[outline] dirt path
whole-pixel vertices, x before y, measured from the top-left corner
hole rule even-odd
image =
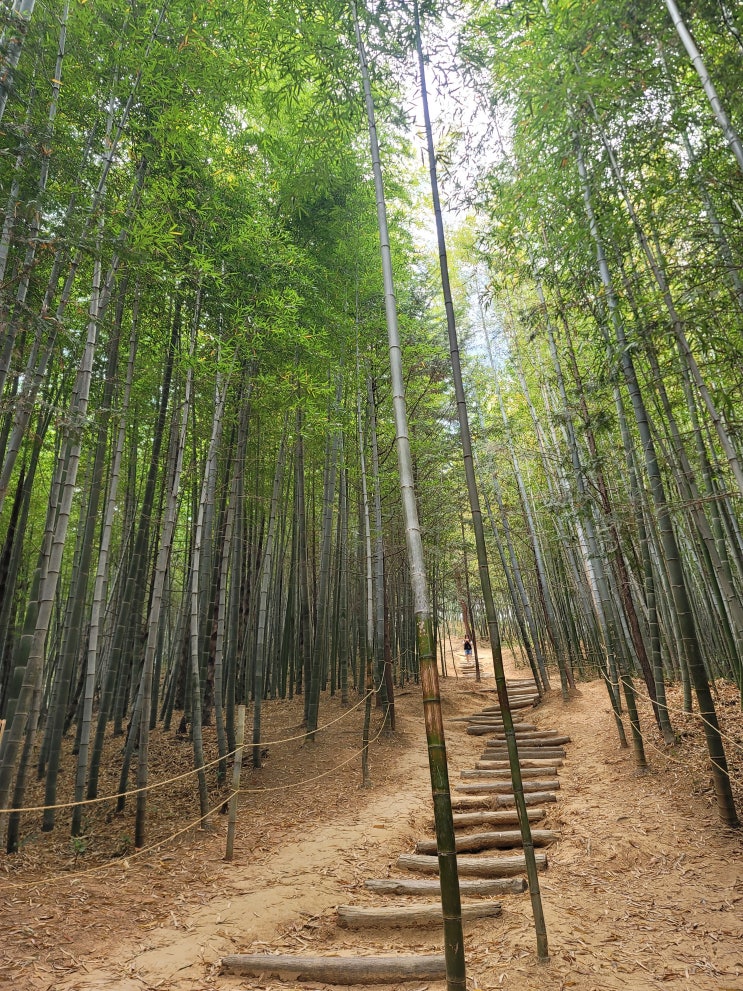
[[[219,974],[217,962],[224,953],[248,950],[308,953],[435,952],[441,948],[438,930],[350,932],[336,928],[332,910],[338,903],[380,903],[360,887],[365,878],[398,874],[393,861],[430,830],[430,795],[418,689],[414,687],[398,699],[398,733],[374,742],[370,755],[375,788],[359,791],[356,759],[326,774],[358,746],[356,714],[335,724],[311,754],[299,748],[270,757],[267,769],[250,777],[268,787],[292,777],[301,758],[316,782],[244,797],[234,864],[223,862],[225,821],[219,816],[211,833],[191,834],[155,859],[123,861],[113,869],[57,885],[4,891],[7,916],[0,935],[0,987],[43,991],[138,990],[191,991],[279,986],[278,982],[252,981]],[[504,896],[502,918],[467,925],[468,986],[475,988],[518,988],[522,991],[595,991],[669,989],[681,991],[743,991],[743,861],[739,835],[719,828],[704,780],[690,756],[681,751],[676,766],[650,752],[652,771],[638,778],[629,752],[619,750],[604,687],[597,682],[581,685],[580,694],[566,704],[555,694],[535,712],[533,722],[571,733],[558,803],[550,808],[546,826],[559,831],[562,839],[547,852],[550,866],[541,883],[552,958],[546,966],[536,963],[528,896]],[[492,678],[477,688],[472,680],[451,678],[443,683],[453,785],[461,769],[472,767],[482,747],[451,716],[478,710],[492,696]]]

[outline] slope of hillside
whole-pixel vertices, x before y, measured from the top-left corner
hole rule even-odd
[[[114,860],[71,848],[65,835],[33,838],[18,858],[3,858],[0,876],[7,921],[0,939],[0,987],[66,991],[168,989],[172,991],[284,986],[272,979],[251,980],[219,973],[220,956],[241,951],[322,954],[438,952],[439,928],[360,932],[337,929],[333,907],[339,903],[380,904],[380,898],[362,889],[364,879],[400,874],[394,860],[431,832],[429,785],[418,688],[412,685],[397,697],[398,731],[392,736],[380,736],[371,746],[372,789],[359,789],[360,708],[346,715],[335,701],[327,704],[321,723],[338,718],[311,746],[298,740],[270,747],[265,769],[244,774],[234,863],[223,862],[226,816],[214,815],[208,831],[190,830],[139,857],[126,850]],[[629,751],[620,751],[603,684],[591,681],[566,705],[556,692],[529,715],[531,722],[571,734],[556,803],[549,806],[545,825],[561,837],[548,851],[549,870],[540,876],[552,958],[547,965],[537,964],[528,895],[502,895],[503,916],[465,926],[470,987],[517,987],[523,991],[657,989],[719,991],[743,988],[743,859],[739,835],[718,826],[694,720],[676,716],[683,744],[667,755],[646,720],[650,772],[638,777]],[[476,711],[492,700],[493,681],[450,677],[443,684],[452,784],[474,763],[483,746],[451,717]],[[271,739],[296,735],[302,703],[268,704]],[[734,777],[740,797],[741,718],[736,706],[722,706]],[[153,801],[153,818],[162,817],[171,833],[188,824],[175,787]],[[119,837],[127,830],[128,814],[108,826]]]

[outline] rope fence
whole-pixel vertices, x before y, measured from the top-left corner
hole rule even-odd
[[[49,811],[87,806],[130,797],[157,789],[194,776],[227,760],[236,754],[239,747],[204,764],[168,778],[140,787],[93,798],[59,803],[52,805],[43,805],[0,808],[0,815]],[[311,734],[322,732],[351,714],[379,689],[374,687],[352,706],[335,718],[311,731],[306,730],[300,734],[271,741],[265,741],[243,745],[252,747],[258,746],[262,749],[304,739]]]
[[[72,879],[94,875],[111,869],[121,865],[122,860],[129,862],[140,858],[170,843],[187,832],[197,827],[234,798],[242,794],[253,795],[263,793],[271,793],[300,788],[333,774],[359,757],[373,743],[379,739],[385,727],[387,721],[383,719],[374,737],[366,744],[342,761],[311,777],[277,786],[265,788],[239,788],[222,797],[209,811],[168,836],[121,858],[80,871],[63,873],[27,882],[14,882],[7,880],[0,883],[0,892],[8,890],[28,890],[34,888],[68,881]],[[235,751],[248,749],[254,745],[246,743]],[[372,689],[361,701],[373,693]],[[19,812],[24,810],[11,810]]]
[[[654,702],[646,691],[640,690],[635,686],[633,681],[633,689],[635,694],[652,705],[656,705],[671,714],[681,715],[691,717],[712,728],[717,729],[720,734],[721,738],[730,743],[733,748],[742,753],[743,753],[743,746],[740,744],[728,734],[718,727],[714,727],[700,712],[693,712],[690,713],[679,707],[675,706],[663,705],[659,702]]]

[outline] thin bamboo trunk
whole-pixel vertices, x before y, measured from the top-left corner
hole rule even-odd
[[[476,545],[479,575],[486,613],[496,681],[511,765],[512,785],[518,811],[536,933],[538,957],[548,959],[548,944],[530,825],[523,794],[523,786],[503,664],[499,628],[492,591],[479,496],[475,474],[468,414],[460,361],[460,351],[450,287],[445,237],[439,195],[435,152],[427,97],[424,60],[420,29],[418,1],[413,4],[419,72],[427,141],[431,187],[436,225],[440,268],[446,315],[453,376],[467,489]]]
[[[366,55],[360,28],[356,0],[351,1],[367,114],[376,199],[384,285],[385,309],[389,348],[393,406],[402,503],[417,636],[417,641],[436,828],[444,926],[444,943],[448,991],[465,991],[466,975],[460,899],[445,740],[441,707],[432,620],[416,501],[408,427],[401,345],[398,324],[382,172],[380,160],[373,101]]]
[[[620,354],[621,367],[630,396],[642,442],[646,468],[658,520],[664,555],[671,579],[674,607],[682,635],[685,654],[689,661],[690,672],[704,725],[719,813],[724,824],[735,827],[738,822],[717,715],[704,666],[690,605],[683,571],[644,401],[639,388],[633,360],[616,303],[613,285],[593,207],[590,187],[577,134],[575,142],[578,169],[590,231],[595,246],[600,276],[606,295],[608,309]]]

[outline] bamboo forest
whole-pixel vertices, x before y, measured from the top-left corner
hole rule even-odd
[[[0,31],[0,988],[18,991],[273,989],[340,985],[535,991],[731,991],[743,988],[743,172],[743,8],[725,0],[3,0]]]

